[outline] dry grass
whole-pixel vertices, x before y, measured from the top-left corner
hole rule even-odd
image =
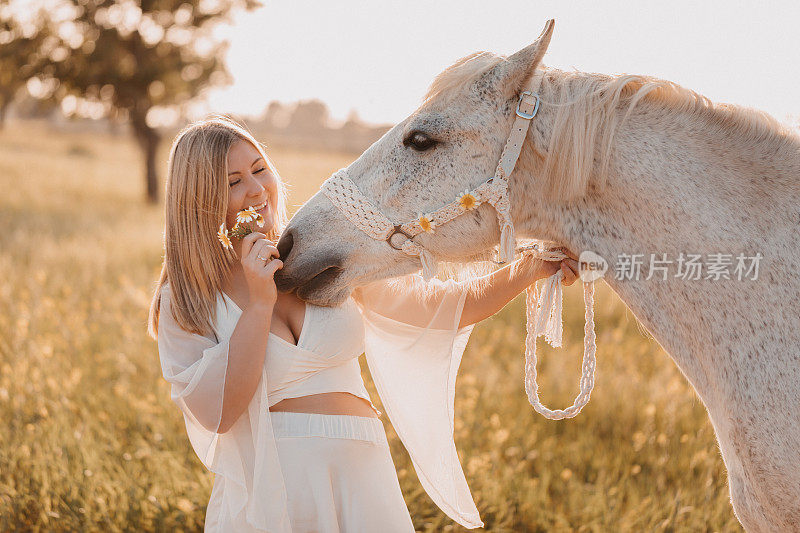
[[[179,409],[169,399],[169,387],[161,376],[156,346],[145,334],[147,307],[161,259],[162,208],[143,206],[138,153],[128,138],[53,133],[41,125],[13,124],[0,137],[0,412],[5,428],[0,434],[0,530],[68,531],[201,531],[212,480],[189,446]],[[522,382],[523,296],[516,299],[502,313],[476,327],[464,358],[456,402],[456,440],[468,480],[489,531],[741,531],[729,503],[725,472],[704,408],[672,362],[652,339],[647,339],[626,307],[603,284],[597,290],[598,379],[591,403],[577,419],[550,423],[532,411],[526,400]],[[543,396],[547,405],[566,406],[577,390],[583,314],[578,285],[567,290],[564,350],[542,349],[541,378]],[[277,149],[271,152],[282,175],[293,184],[292,205],[300,205],[332,171],[348,163],[349,155]],[[461,531],[433,505],[419,485],[406,454],[387,423],[400,481],[418,531]]]

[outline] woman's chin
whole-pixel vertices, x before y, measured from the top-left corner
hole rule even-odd
[[[265,224],[263,228],[259,230],[268,235],[273,232],[276,228],[275,221],[271,211],[270,211],[267,216],[264,216]],[[277,242],[277,236],[276,239],[275,245]]]

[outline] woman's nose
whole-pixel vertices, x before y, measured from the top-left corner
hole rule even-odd
[[[253,196],[255,196],[259,198],[263,198],[263,194],[266,188],[251,174],[248,181],[249,185],[249,193]]]

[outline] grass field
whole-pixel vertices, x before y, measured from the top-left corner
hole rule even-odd
[[[0,531],[200,531],[213,480],[190,448],[179,409],[169,400],[169,387],[161,375],[156,344],[146,334],[147,310],[162,255],[163,208],[144,205],[140,155],[127,137],[53,133],[44,125],[12,124],[0,134],[0,420]],[[671,360],[603,282],[596,290],[598,376],[591,402],[576,419],[553,423],[542,418],[527,403],[523,386],[524,295],[517,298],[498,315],[476,326],[464,357],[456,394],[456,442],[470,487],[488,531],[741,531],[730,506],[724,467],[704,408]],[[569,405],[577,390],[582,343],[583,311],[579,283],[565,291],[565,349],[540,348],[541,395],[548,406]],[[352,155],[276,148],[270,152],[284,178],[292,184],[292,211],[333,171],[350,162]],[[421,488],[406,453],[384,416],[400,481],[417,531],[463,531],[435,507]],[[373,400],[378,400],[362,359],[362,368]]]

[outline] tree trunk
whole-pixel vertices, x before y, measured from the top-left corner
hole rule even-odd
[[[4,128],[6,120],[7,115],[7,111],[11,102],[3,97],[0,101],[0,131]]]
[[[147,109],[142,112],[131,112],[131,123],[138,143],[143,153],[145,161],[146,197],[146,201],[151,204],[157,204],[159,199],[158,182],[158,178],[156,170],[156,154],[158,146],[160,140],[160,136],[156,130],[147,125],[145,118]]]

